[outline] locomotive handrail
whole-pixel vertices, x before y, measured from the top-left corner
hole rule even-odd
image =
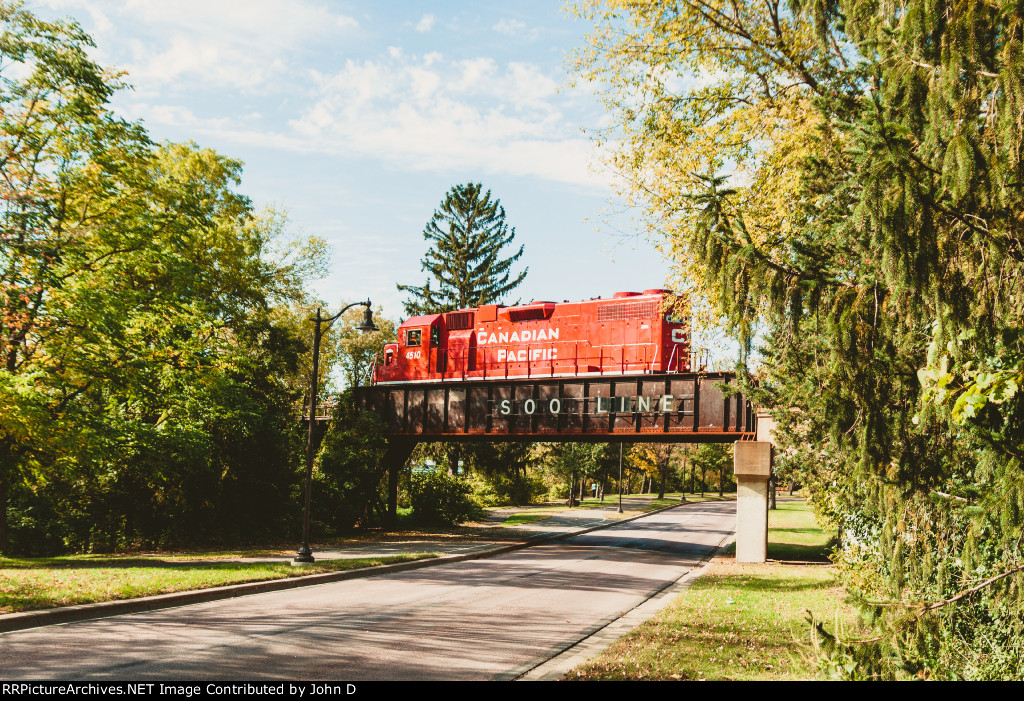
[[[577,338],[556,343],[528,343],[516,345],[516,352],[489,345],[459,343],[455,345],[424,343],[425,358],[415,364],[419,369],[408,380],[420,382],[431,377],[443,380],[507,379],[520,376],[527,378],[551,376],[612,375],[633,373],[682,372],[699,364],[698,354],[689,351],[685,360],[679,344],[674,343],[664,369],[659,371],[659,359],[665,349],[663,345],[640,341],[610,345],[595,345],[589,338]],[[371,383],[400,381],[401,375],[393,377],[380,353],[373,355],[370,369]],[[403,366],[403,353],[395,352],[393,362]],[[571,342],[573,354],[570,358],[567,352]]]
[[[472,379],[469,360],[473,352],[479,357],[474,364],[482,379],[492,378],[495,368],[502,368],[497,376],[507,379],[512,376],[511,366],[515,361],[513,357],[507,356],[501,361],[492,360],[495,349],[479,347],[472,348],[439,346],[427,346],[427,367],[439,374],[441,379]],[[533,358],[533,344],[525,346],[525,364],[526,378],[546,375],[555,376],[558,361],[571,367],[573,376],[581,374],[581,359],[589,369],[596,362],[596,373],[603,375],[609,372],[604,356],[605,347],[595,347],[586,339],[573,341],[573,358],[554,358],[538,361]],[[620,344],[617,348],[609,350],[608,364],[615,365],[615,350],[619,353],[619,369],[615,374],[630,372],[630,366],[638,365],[646,373],[654,372],[660,347],[655,348],[653,359],[648,362],[649,352],[648,344],[637,342]],[[681,361],[678,355],[678,346],[673,346],[666,372],[681,371]],[[372,385],[377,383],[377,369],[384,366],[381,353],[373,356],[370,371]],[[626,363],[626,348],[642,348],[642,358],[636,363]],[[596,356],[581,351],[581,343],[598,352]],[[453,362],[456,368],[449,367]]]

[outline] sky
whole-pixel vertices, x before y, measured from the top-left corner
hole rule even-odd
[[[517,293],[523,301],[581,299],[664,286],[668,266],[613,198],[613,183],[588,133],[607,124],[607,117],[590,87],[569,88],[566,55],[583,42],[587,24],[568,16],[556,0],[505,2],[427,1],[346,2],[303,0],[30,0],[28,7],[44,17],[74,17],[96,40],[95,60],[123,70],[133,89],[117,94],[113,106],[122,116],[142,122],[156,141],[192,141],[246,163],[240,191],[260,207],[284,208],[294,231],[326,238],[334,251],[330,274],[313,287],[332,309],[369,297],[390,318],[404,317],[398,284],[422,284],[427,280],[419,265],[428,245],[421,232],[447,191],[456,184],[480,181],[501,203],[525,251],[517,269],[530,269]]]

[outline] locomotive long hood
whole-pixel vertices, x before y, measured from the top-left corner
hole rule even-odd
[[[613,297],[561,303],[539,301],[511,307],[489,305],[409,318],[400,325],[396,342],[389,344],[373,373],[374,383],[386,383],[504,379],[512,377],[568,376],[668,372],[683,372],[691,370],[689,319],[675,319],[670,312],[679,299],[666,290],[654,289],[641,292],[619,292]]]

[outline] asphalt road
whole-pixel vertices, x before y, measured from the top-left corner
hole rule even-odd
[[[673,509],[549,545],[536,546],[497,557],[149,612],[0,634],[0,678],[64,680],[188,680],[211,679],[252,680],[481,680],[514,678],[549,659],[629,611],[689,571],[733,531],[736,502],[712,502]]]

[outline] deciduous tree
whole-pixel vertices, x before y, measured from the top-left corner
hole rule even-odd
[[[305,262],[280,262],[272,252],[276,217],[255,214],[247,197],[237,192],[242,164],[192,144],[153,145],[142,126],[120,119],[107,105],[120,80],[87,58],[92,41],[74,22],[44,22],[14,3],[0,2],[0,188],[0,358],[0,549],[13,539],[21,550],[106,547],[260,534],[288,515],[298,425],[292,412],[296,388],[290,384],[303,343],[271,318],[270,305],[294,296],[304,283]]]

